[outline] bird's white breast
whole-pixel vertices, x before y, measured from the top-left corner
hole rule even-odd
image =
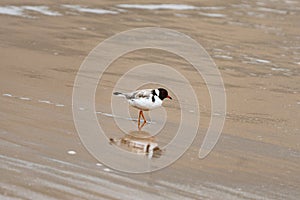
[[[132,99],[128,100],[130,105],[141,110],[147,111],[150,110],[160,107],[162,105],[162,101],[158,96],[154,96],[155,100],[153,103],[152,99],[152,95],[149,97],[144,97]]]

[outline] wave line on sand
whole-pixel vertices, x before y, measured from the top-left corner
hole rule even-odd
[[[99,114],[107,117],[116,118],[127,120],[132,121],[136,121],[137,123],[138,119],[134,118],[128,117],[119,116],[108,113],[103,112],[99,111],[97,111],[96,114]],[[157,124],[153,121],[148,121],[145,123],[152,124]]]

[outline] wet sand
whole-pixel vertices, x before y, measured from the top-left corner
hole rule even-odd
[[[300,70],[300,40],[299,33],[300,3],[296,1],[261,1],[253,2],[232,0],[227,2],[217,1],[205,1],[198,3],[189,0],[181,3],[194,7],[175,9],[163,9],[125,5],[108,1],[101,2],[85,1],[84,5],[95,10],[80,10],[73,5],[83,5],[83,1],[45,1],[41,3],[26,0],[21,2],[17,1],[0,1],[0,13],[8,12],[11,14],[1,14],[0,44],[1,62],[0,85],[1,186],[0,191],[1,199],[254,199],[298,199],[300,195],[300,128],[299,124],[300,114]],[[105,39],[122,31],[146,26],[157,26],[174,29],[190,36],[204,46],[219,68],[225,84],[227,97],[227,112],[226,121],[221,137],[214,150],[203,160],[198,160],[198,151],[209,123],[210,111],[209,97],[204,81],[197,79],[193,71],[188,70],[183,61],[167,53],[142,51],[127,55],[113,63],[112,70],[105,75],[96,94],[96,110],[105,113],[110,113],[108,107],[114,85],[124,69],[155,60],[172,66],[190,77],[199,97],[201,115],[200,132],[188,152],[171,166],[162,170],[148,174],[138,175],[125,174],[109,168],[92,157],[83,146],[75,129],[72,114],[72,93],[75,76],[83,60],[96,45]],[[114,124],[112,117],[99,114],[99,123],[105,123],[108,137],[118,137],[120,131]],[[173,131],[168,130],[159,139],[159,143],[164,144],[172,137]],[[178,103],[166,102],[165,106],[172,111],[178,109]],[[178,118],[174,115],[168,115],[168,123],[175,123]],[[35,6],[48,6],[37,10]]]

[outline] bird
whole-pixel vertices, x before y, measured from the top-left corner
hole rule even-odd
[[[159,88],[155,89],[144,89],[138,90],[131,92],[127,93],[117,92],[112,93],[115,95],[125,97],[129,104],[130,105],[135,108],[139,109],[138,123],[138,127],[139,129],[143,127],[147,121],[146,120],[144,116],[143,111],[149,111],[159,107],[163,105],[162,104],[163,100],[167,98],[172,100],[172,97],[169,96],[167,90],[163,88]],[[143,118],[144,122],[142,126],[140,126],[141,117]]]

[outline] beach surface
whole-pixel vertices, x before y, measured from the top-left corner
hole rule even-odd
[[[222,1],[207,1],[196,2],[187,0],[178,5],[166,0],[162,5],[160,1],[123,3],[119,1],[64,1],[2,0],[0,4],[0,53],[1,57],[0,90],[0,168],[1,172],[0,199],[181,199],[186,199],[241,200],[252,199],[297,200],[300,196],[300,37],[300,2],[292,0],[277,1],[273,0],[253,1],[238,0]],[[123,74],[125,69],[154,61],[172,66],[181,73],[188,76],[197,94],[201,116],[199,132],[192,145],[184,155],[174,163],[166,168],[146,174],[130,174],[117,171],[94,158],[83,145],[74,124],[72,112],[72,92],[77,71],[89,52],[104,40],[123,31],[144,27],[162,27],[176,30],[189,36],[202,45],[217,65],[224,81],[227,99],[227,109],[226,120],[220,139],[211,153],[204,159],[198,159],[198,153],[210,121],[210,98],[204,80],[199,78],[195,71],[191,71],[184,61],[166,52],[144,50],[128,54],[114,62],[100,82],[96,92],[96,109],[99,123],[103,125],[108,137],[120,138],[122,133],[115,123],[109,107],[112,93],[116,82]],[[164,105],[168,111],[168,125],[156,139],[158,145],[165,145],[173,138],[177,127],[172,125],[178,122],[179,101],[166,101]],[[132,109],[130,114],[136,119],[137,111]]]

